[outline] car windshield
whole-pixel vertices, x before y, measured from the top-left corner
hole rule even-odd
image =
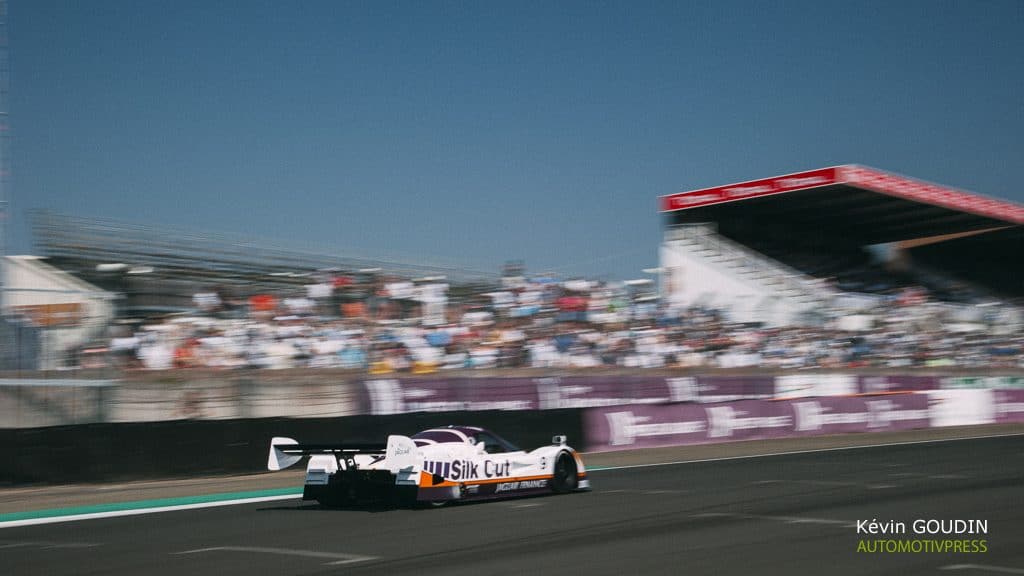
[[[519,451],[519,448],[506,440],[490,432],[484,431],[476,433],[473,437],[476,443],[483,443],[487,453],[498,453]]]
[[[412,436],[412,439],[417,446],[422,446],[430,444],[445,443],[465,443],[465,438],[456,432],[447,430],[427,430]]]

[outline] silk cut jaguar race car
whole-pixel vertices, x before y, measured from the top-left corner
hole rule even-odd
[[[566,444],[566,436],[554,436],[552,444],[526,452],[493,433],[481,428],[465,426],[450,426],[426,430],[412,436],[389,435],[385,444],[302,444],[290,438],[276,437],[272,439],[267,468],[272,471],[288,468],[305,456],[309,456],[303,494],[303,500],[317,500],[321,505],[333,507],[372,502],[386,502],[397,505],[441,505],[454,501],[478,500],[588,490],[589,483],[583,463],[577,452]]]

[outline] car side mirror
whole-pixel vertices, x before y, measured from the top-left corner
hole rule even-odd
[[[486,451],[486,447],[484,443],[482,442],[478,442],[475,446],[478,454],[484,454]]]
[[[555,445],[565,445],[566,443],[567,437],[564,435],[557,435],[552,437],[552,443]]]

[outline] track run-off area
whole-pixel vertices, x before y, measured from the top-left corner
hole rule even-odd
[[[170,493],[166,485],[146,483],[132,491],[164,497],[123,502],[97,489],[39,488],[0,491],[0,548],[4,575],[256,574],[550,574],[1024,574],[1024,438],[1019,429],[975,430],[970,438],[868,437],[861,435],[854,446],[840,439],[818,439],[811,443],[754,443],[590,456],[592,492],[451,506],[437,509],[325,509],[297,498],[302,476],[276,477],[292,487],[266,485],[274,475],[258,475],[264,484],[244,484],[249,489],[210,493],[211,485],[190,483],[176,489],[203,494]],[[972,520],[973,534],[916,533],[914,527]],[[45,495],[78,504],[58,508]],[[172,506],[170,511],[148,513],[161,506]],[[90,514],[89,518],[74,520],[73,514]],[[949,540],[974,544],[941,544]]]

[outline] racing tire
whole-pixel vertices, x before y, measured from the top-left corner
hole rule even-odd
[[[557,458],[554,468],[554,473],[552,481],[552,490],[556,493],[566,493],[574,491],[578,488],[578,471],[575,459],[572,455],[567,452],[562,452]]]

